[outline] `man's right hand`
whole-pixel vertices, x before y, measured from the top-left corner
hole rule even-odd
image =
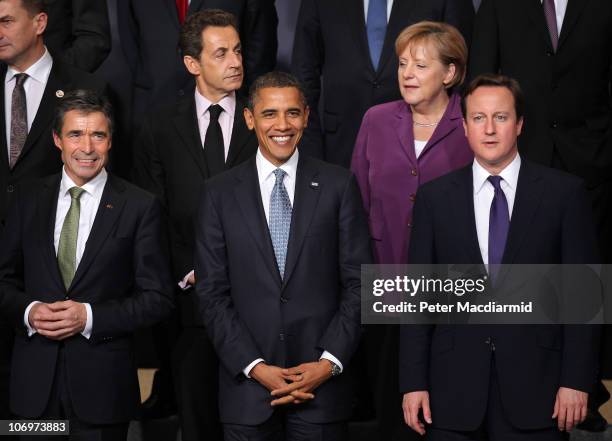
[[[250,371],[250,376],[257,381],[271,392],[271,391],[283,388],[289,384],[285,379],[283,373],[282,374],[283,369],[279,367],[265,364],[264,362],[260,362]],[[313,393],[306,393],[299,390],[293,390],[289,395],[293,397],[293,400],[283,404],[289,404],[293,403],[297,404],[314,398]],[[280,397],[272,397],[277,399]]]
[[[426,433],[424,424],[418,419],[419,410],[422,409],[424,418],[428,424],[432,424],[431,414],[429,402],[429,393],[426,391],[415,391],[415,392],[404,393],[402,407],[406,424],[413,430],[422,435]]]
[[[33,329],[37,330],[37,322],[46,321],[53,317],[54,312],[46,303],[38,302],[31,307],[28,316],[28,321],[30,325]]]

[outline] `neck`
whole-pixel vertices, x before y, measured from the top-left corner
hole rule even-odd
[[[492,163],[486,162],[483,158],[475,157],[475,158],[482,167],[491,175],[496,176],[500,174],[507,166],[511,164],[515,158],[519,151],[515,150],[513,155],[508,158],[497,163]]]
[[[45,47],[41,40],[32,50],[27,53],[21,58],[9,64],[11,68],[19,72],[24,72],[30,67],[38,61],[44,55],[45,51]]]
[[[413,115],[413,119],[421,123],[434,123],[439,121],[445,112],[449,102],[449,98],[445,89],[433,99],[416,105],[410,105]]]
[[[232,92],[224,92],[216,91],[199,82],[196,85],[198,91],[201,95],[212,103],[216,104],[222,99],[230,94]]]

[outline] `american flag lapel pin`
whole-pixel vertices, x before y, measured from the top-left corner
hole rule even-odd
[[[114,208],[112,204],[109,203],[105,205],[105,208],[109,209],[113,209]]]
[[[317,189],[319,188],[319,183],[315,181],[313,181],[310,183],[310,187],[316,190]]]

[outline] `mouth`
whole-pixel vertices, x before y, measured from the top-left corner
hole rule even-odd
[[[498,142],[496,141],[483,141],[483,145],[487,147],[494,147],[498,145]]]
[[[98,161],[98,158],[87,159],[75,158],[77,163],[78,164],[83,167],[91,167],[95,165]]]
[[[274,143],[278,144],[279,145],[287,145],[293,136],[294,135],[284,135],[282,136],[272,136],[270,137]]]
[[[239,74],[231,75],[226,77],[227,80],[233,81],[237,81],[242,79],[242,75],[240,72]]]

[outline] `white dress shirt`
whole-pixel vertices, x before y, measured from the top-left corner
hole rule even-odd
[[[427,144],[428,141],[416,140],[415,138],[414,142],[416,159],[417,158],[419,158]]]
[[[555,6],[557,29],[558,35],[560,35],[565,14],[567,8],[568,0],[554,0]],[[543,3],[543,0],[540,1]],[[582,1],[578,0],[576,1]]]
[[[76,268],[78,268],[84,252],[91,229],[93,225],[107,180],[108,176],[106,171],[103,168],[102,171],[94,178],[81,187],[84,191],[80,198],[80,212],[76,251]],[[77,186],[63,169],[58,198],[55,221],[54,234],[54,244],[56,255],[57,256],[61,232],[65,218],[69,210],[71,203],[71,197],[69,193],[70,188]],[[84,303],[87,313],[87,319],[85,327],[81,334],[85,337],[89,339],[91,335],[93,321],[91,307],[89,303]],[[24,317],[24,321],[30,336],[36,332],[30,325],[28,319],[30,309],[36,302],[32,302],[25,311]]]
[[[223,136],[225,160],[227,159],[233,127],[236,105],[236,99],[234,91],[223,98],[218,103],[214,103],[202,96],[196,87],[195,92],[196,111],[198,122],[198,126],[203,148],[207,130],[210,122],[210,116],[208,109],[211,105],[216,104],[220,105],[224,109],[219,116],[219,122]]]
[[[43,56],[40,58],[24,72],[29,76],[23,84],[26,97],[27,121],[29,132],[41,102],[43,95],[52,67],[53,61],[51,56],[46,47]],[[14,76],[20,72],[10,67],[8,67],[5,77],[5,91],[4,95],[5,121],[7,144],[7,152],[10,157],[10,136],[11,122],[12,96],[15,86],[16,81]]]
[[[292,207],[294,205],[294,199],[296,178],[299,153],[297,149],[288,161],[278,167],[267,160],[261,153],[259,148],[256,155],[256,165],[261,196],[267,223],[269,224],[269,208],[271,196],[276,180],[274,172],[279,167],[286,172],[283,182],[289,196]],[[326,359],[337,365],[342,372],[343,368],[342,363],[328,351],[323,351],[319,359]],[[260,358],[250,363],[243,371],[244,375],[250,378],[250,371],[260,362],[265,361]]]
[[[392,8],[394,0],[387,0],[387,22],[389,21]],[[364,8],[364,16],[367,23],[367,17],[369,5],[369,0],[363,0]]]
[[[473,176],[473,187],[475,219],[478,240],[483,263],[487,266],[489,262],[488,249],[489,221],[490,210],[494,195],[494,188],[488,178],[491,174],[480,165],[475,158],[472,166]],[[499,174],[502,178],[500,185],[507,199],[510,218],[511,220],[521,162],[520,155],[516,154],[514,160]]]

